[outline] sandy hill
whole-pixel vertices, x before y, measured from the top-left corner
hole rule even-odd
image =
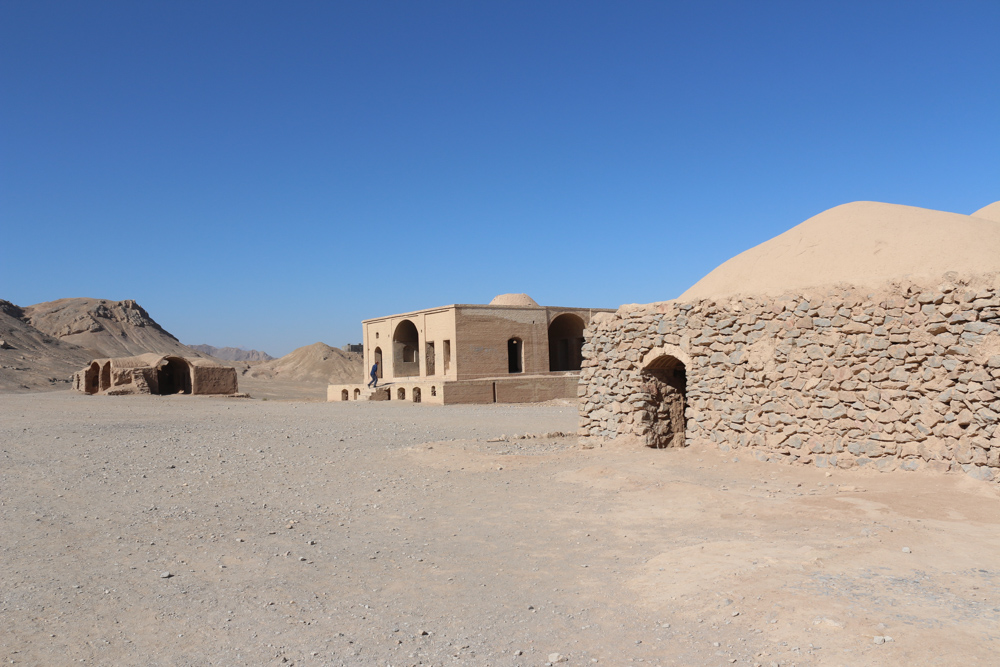
[[[897,279],[938,281],[946,272],[955,271],[964,276],[1000,273],[1000,202],[985,207],[972,216],[900,205],[872,202],[853,202],[824,211],[780,235],[742,253],[722,264],[680,296],[680,300],[718,298],[740,294],[776,294],[838,284],[860,287],[875,287]]]
[[[993,203],[978,210],[971,215],[974,217],[989,220],[996,222],[1000,222],[1000,201]]]
[[[297,382],[313,382],[318,384],[359,382],[362,377],[363,356],[359,353],[345,351],[332,347],[320,342],[297,349],[281,358],[255,365],[245,372],[249,376],[255,378]]]
[[[24,308],[24,317],[29,324],[40,331],[61,340],[94,351],[93,357],[115,357],[132,356],[150,352],[197,357],[205,356],[180,342],[151,318],[145,310],[133,300],[115,301],[87,298],[67,298],[38,304]]]
[[[0,300],[0,357],[0,392],[32,391],[68,388],[70,376],[93,358],[91,352],[75,345],[63,342],[34,328],[23,320],[23,309],[7,301]]]
[[[269,361],[275,359],[265,352],[257,350],[246,350],[241,348],[231,347],[224,347],[220,348],[205,344],[191,345],[189,347],[214,358],[229,361]]]

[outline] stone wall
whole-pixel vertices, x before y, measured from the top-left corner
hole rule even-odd
[[[654,370],[677,361],[683,364],[685,395],[683,443],[710,442],[725,451],[749,448],[758,459],[847,468],[960,470],[984,480],[1000,477],[1000,395],[1000,294],[995,286],[972,288],[955,279],[931,289],[896,285],[876,294],[840,289],[822,295],[744,298],[727,301],[667,302],[645,306],[624,306],[615,313],[597,315],[587,329],[580,387],[580,428],[583,435],[605,440],[628,435],[642,437],[651,446],[670,446],[660,439],[663,395]]]

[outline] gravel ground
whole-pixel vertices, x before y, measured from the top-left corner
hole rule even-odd
[[[995,664],[1000,638],[1000,501],[996,487],[959,476],[915,473],[884,475],[784,467],[708,450],[654,451],[623,446],[582,449],[574,436],[575,406],[428,406],[388,403],[334,403],[189,397],[93,397],[57,392],[0,396],[0,657],[8,664],[223,665],[542,665],[546,664],[799,665]]]

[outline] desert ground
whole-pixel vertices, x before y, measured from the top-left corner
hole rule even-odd
[[[303,393],[250,399],[177,396],[90,396],[69,392],[0,395],[0,650],[4,664],[195,665],[578,665],[996,665],[1000,642],[1000,501],[997,487],[962,475],[823,470],[758,462],[749,456],[704,449],[651,450],[624,443],[584,449],[575,436],[576,405],[427,406],[390,403],[327,403]]]

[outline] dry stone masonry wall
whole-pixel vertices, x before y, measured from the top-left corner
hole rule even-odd
[[[974,289],[955,279],[931,289],[899,285],[878,294],[839,289],[820,296],[755,297],[719,302],[708,300],[623,307],[617,312],[597,315],[587,329],[580,389],[581,434],[603,440],[629,435],[643,437],[650,446],[671,446],[659,439],[657,417],[663,413],[655,369],[682,362],[685,397],[683,443],[711,442],[724,451],[747,449],[760,459],[846,468],[961,470],[981,480],[1000,478],[1000,395],[1000,294],[995,286]]]

